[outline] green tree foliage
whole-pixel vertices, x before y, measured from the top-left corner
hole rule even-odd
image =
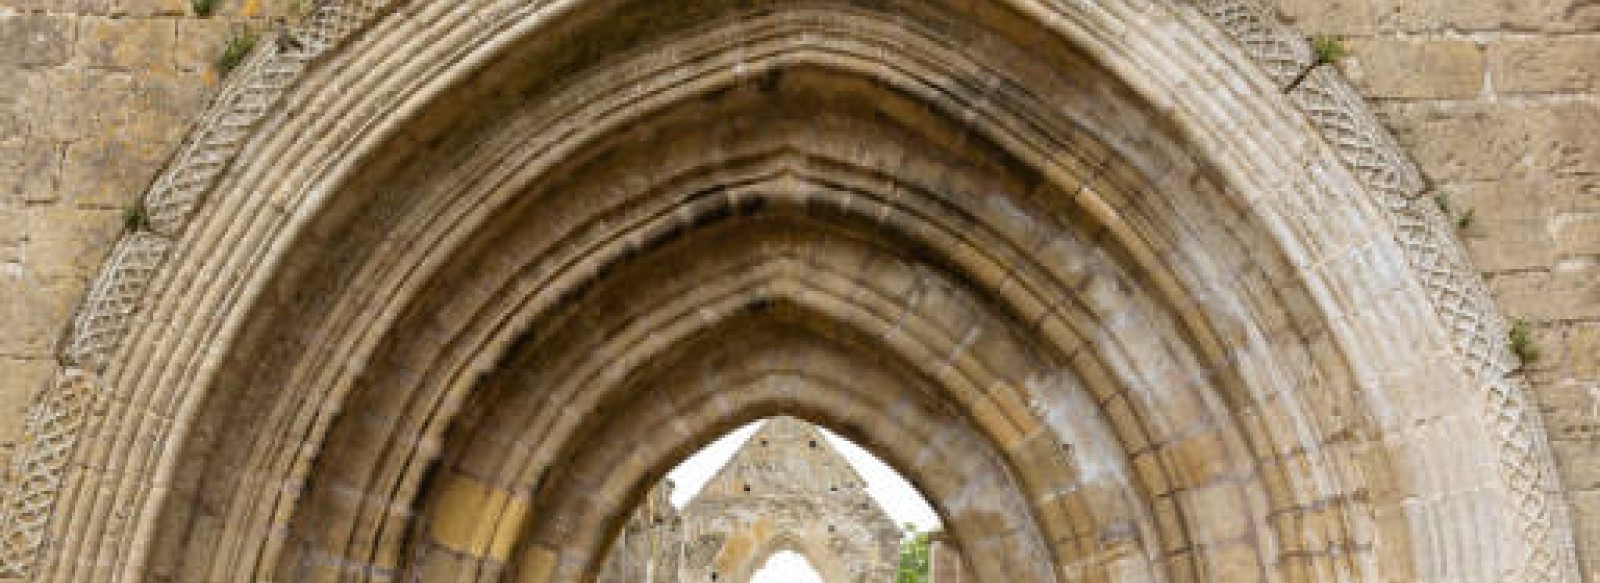
[[[907,524],[906,529],[906,536],[902,541],[899,556],[899,563],[894,583],[926,583],[930,576],[929,543],[930,539],[927,533],[918,532],[914,525]]]

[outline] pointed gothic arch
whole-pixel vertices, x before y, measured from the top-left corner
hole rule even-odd
[[[848,428],[930,493],[981,581],[1338,579],[1342,580],[1573,580],[1560,487],[1503,341],[1503,326],[1412,168],[1341,81],[1325,67],[1288,86],[1312,62],[1304,43],[1249,4],[1227,1],[642,1],[336,1],[252,58],[147,197],[152,227],[120,242],[64,343],[59,381],[34,409],[4,513],[6,572],[39,581],[586,580],[607,537],[675,456],[739,420],[790,412]]]
[[[789,552],[800,556],[815,573],[826,583],[837,581],[852,581],[849,577],[837,573],[841,564],[831,559],[832,554],[824,549],[818,549],[794,536],[773,537],[764,542],[759,553],[750,555],[751,559],[740,562],[731,574],[729,581],[752,583],[756,573],[780,553]]]
[[[762,566],[763,569],[779,560],[779,557],[786,553],[792,554],[805,564],[804,565],[817,579],[821,579],[826,583],[826,581],[815,567],[815,562],[801,553],[794,551],[779,551],[768,556]],[[752,583],[761,583],[755,581],[754,576],[748,580]],[[759,570],[755,572],[759,575]]]

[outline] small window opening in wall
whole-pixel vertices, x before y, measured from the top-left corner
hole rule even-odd
[[[751,492],[752,490],[751,486],[749,484],[745,484],[744,486],[743,484],[743,491],[746,492]]]
[[[815,440],[811,440],[809,441],[808,442],[808,446],[813,449],[817,448],[817,443]]]
[[[769,444],[768,440],[765,439],[761,440],[760,445],[764,447],[768,446]]]

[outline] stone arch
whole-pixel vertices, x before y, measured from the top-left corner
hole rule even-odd
[[[838,571],[841,563],[831,557],[832,553],[809,544],[794,536],[782,536],[765,540],[759,552],[751,555],[751,559],[739,562],[732,574],[730,581],[745,583],[750,583],[757,570],[763,566],[774,556],[783,552],[793,552],[804,558],[825,583],[831,583],[835,581],[851,581],[848,577],[841,575]]]
[[[6,569],[44,581],[225,580],[438,575],[397,550],[423,547],[431,528],[446,529],[482,574],[582,579],[601,536],[646,482],[617,482],[591,492],[547,486],[586,481],[577,440],[615,408],[648,394],[628,379],[586,372],[600,389],[584,394],[566,370],[668,371],[713,332],[794,333],[804,347],[881,357],[917,391],[881,410],[819,400],[810,414],[885,423],[906,408],[946,409],[973,430],[961,467],[997,466],[977,491],[1025,504],[1001,513],[1021,530],[988,539],[975,516],[956,542],[1013,552],[1044,543],[1050,563],[977,573],[991,580],[1080,580],[1114,572],[1224,580],[1311,572],[1333,579],[1571,580],[1564,516],[1540,429],[1503,345],[1503,328],[1413,171],[1338,79],[1319,68],[1285,97],[1284,86],[1310,64],[1307,48],[1248,4],[1133,0],[1081,8],[1038,2],[769,2],[750,9],[708,0],[657,13],[631,2],[467,3],[334,3],[255,57],[147,198],[153,229],[122,240],[66,341],[59,383],[30,414],[30,439],[13,474],[30,482],[6,506]],[[620,281],[682,291],[713,326],[643,324],[663,312],[630,312]],[[965,483],[920,465],[917,446],[890,432],[876,442],[933,491],[957,497]],[[588,354],[557,351],[561,340],[587,341],[585,319],[636,332],[637,345]],[[416,512],[458,499],[492,520],[463,526],[427,523]],[[731,416],[664,420],[680,450]],[[470,420],[527,414],[545,434],[483,432]],[[773,258],[695,246],[703,233],[776,251]],[[718,275],[702,290],[686,284],[675,268]],[[569,524],[583,524],[587,546],[563,547]],[[740,281],[737,260],[760,260],[761,277]],[[481,473],[489,459],[517,461],[518,472]],[[1481,542],[1509,528],[1521,536],[1506,545]],[[661,473],[660,461],[631,468],[634,477]],[[649,307],[691,316],[668,298]],[[607,195],[642,202],[600,209]],[[1207,512],[1240,507],[1236,523]],[[762,406],[802,409],[792,396]],[[789,108],[761,114],[767,98]]]
[[[721,549],[705,563],[681,565],[680,580],[706,580],[708,571],[719,573],[728,581],[748,583],[756,571],[778,552],[793,551],[805,557],[827,582],[885,581],[893,579],[902,530],[867,492],[865,481],[818,429],[793,417],[774,417],[767,420],[679,513],[686,532],[723,534]]]

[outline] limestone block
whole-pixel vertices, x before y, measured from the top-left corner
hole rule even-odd
[[[77,300],[80,285],[73,282],[42,279],[26,272],[0,269],[0,296],[7,299],[0,303],[0,322],[6,322],[0,330],[0,353],[11,357],[50,358],[53,354],[53,348],[60,335]]]
[[[1548,193],[1551,207],[1557,217],[1573,214],[1591,214],[1600,213],[1600,182],[1589,176],[1550,176]]]
[[[1600,464],[1592,463],[1595,449],[1600,445],[1600,434],[1591,429],[1587,438],[1575,439],[1563,439],[1556,435],[1551,445],[1559,465],[1565,468],[1563,476],[1568,488],[1578,491],[1587,491],[1600,490]],[[1600,420],[1591,420],[1590,427],[1600,424]]]
[[[196,71],[178,71],[158,70],[140,78],[135,86],[136,96],[125,120],[118,122],[121,127],[145,140],[169,142],[169,148],[176,145],[205,111],[216,81],[209,69]]]
[[[156,69],[170,66],[175,36],[175,25],[171,19],[85,17],[79,21],[79,53],[87,65],[94,67],[131,69]]]
[[[64,14],[84,15],[89,14],[106,14],[109,10],[112,0],[4,0],[0,6],[9,6],[17,8],[22,11],[41,12],[50,12]]]
[[[1553,239],[1550,227],[1550,208],[1547,180],[1541,177],[1527,177],[1522,179],[1487,182],[1460,183],[1439,185],[1438,195],[1459,227],[1459,233],[1466,243],[1476,266],[1481,270],[1489,272],[1546,267],[1554,263]]]
[[[1288,23],[1295,25],[1308,34],[1351,35],[1370,35],[1375,31],[1377,20],[1374,13],[1376,8],[1372,0],[1277,0],[1273,3]]]
[[[1372,11],[1379,16],[1381,30],[1397,32],[1475,31],[1514,29],[1558,31],[1593,30],[1600,26],[1600,10],[1589,0],[1372,0],[1375,7]]]
[[[1575,538],[1581,541],[1600,541],[1600,489],[1580,490],[1573,488],[1574,491],[1569,494],[1569,499],[1571,503]],[[1600,574],[1600,562],[1589,561],[1590,575]]]
[[[1577,92],[1593,91],[1600,87],[1600,38],[1588,37],[1538,37],[1509,39],[1494,42],[1488,46],[1489,65],[1495,91],[1503,93],[1530,93],[1568,91]]]
[[[1368,98],[1466,98],[1478,95],[1483,89],[1484,52],[1475,42],[1463,40],[1438,40],[1363,39],[1346,41],[1351,56],[1341,63],[1355,86]]]
[[[177,35],[179,40],[176,44],[173,59],[175,67],[181,71],[196,72],[210,74],[206,80],[206,84],[214,84],[218,78],[214,75],[216,61],[231,34],[234,27],[239,26],[237,21],[219,18],[189,19],[179,21],[177,25]]]
[[[1551,440],[1573,442],[1600,442],[1600,382],[1583,382],[1568,380],[1533,383]],[[1584,480],[1594,486],[1600,486],[1600,475]],[[1570,475],[1575,469],[1562,470]],[[1593,471],[1600,472],[1600,464]]]
[[[0,64],[10,64],[40,66],[53,66],[65,63],[70,55],[71,17],[33,14],[0,16]]]
[[[61,192],[66,199],[80,205],[88,205],[105,208],[128,208],[148,185],[170,147],[166,141],[157,142],[114,137],[108,139],[74,142],[67,147],[62,161],[61,180]]]
[[[32,275],[44,279],[69,279],[75,281],[61,295],[70,296],[69,301],[76,301],[78,294],[75,290],[99,268],[112,243],[122,230],[122,212],[117,210],[79,209],[59,206],[52,206],[32,211],[29,220],[30,237],[25,249],[28,272]],[[64,318],[57,324],[65,324]]]
[[[1552,173],[1560,175],[1593,174],[1600,173],[1600,103],[1573,101],[1530,106],[1524,110],[1531,139],[1529,155],[1530,171],[1537,173]]]
[[[42,202],[55,199],[56,187],[57,149],[54,144],[40,140],[12,143],[0,142],[0,203]]]
[[[1600,323],[1581,323],[1573,326],[1568,332],[1566,339],[1566,352],[1568,356],[1568,371],[1574,377],[1585,380],[1590,380],[1600,383]],[[1600,399],[1600,394],[1594,396]]]
[[[17,358],[0,356],[0,444],[12,445],[21,438],[25,413],[35,394],[48,384],[55,370],[56,364],[52,358]]]
[[[17,141],[29,136],[31,129],[37,122],[43,104],[49,101],[46,76],[38,71],[13,65],[0,65],[0,79],[5,79],[6,89],[0,92],[0,143]]]
[[[0,204],[0,271],[11,271],[19,269],[22,258],[22,247],[27,235],[26,226],[26,214],[22,207]]]
[[[47,83],[42,93],[29,99],[36,106],[35,133],[54,139],[68,141],[111,134],[105,126],[115,120],[112,116],[126,108],[129,96],[133,94],[134,78],[129,72],[75,69],[71,70],[53,70],[46,73]]]
[[[1496,303],[1506,309],[1508,315],[1543,321],[1557,321],[1600,318],[1600,265],[1592,259],[1565,260],[1549,271],[1528,271],[1494,275],[1488,280]]]
[[[115,0],[114,12],[121,15],[140,16],[168,16],[192,14],[192,3],[188,0]]]
[[[1555,242],[1554,252],[1562,256],[1583,255],[1600,255],[1600,215],[1592,214],[1572,214],[1568,215],[1555,215],[1552,219]]]
[[[1404,147],[1411,151],[1428,176],[1437,182],[1494,180],[1507,175],[1517,168],[1528,151],[1529,137],[1518,108],[1504,104],[1464,103],[1410,103],[1380,104],[1376,109]]]

